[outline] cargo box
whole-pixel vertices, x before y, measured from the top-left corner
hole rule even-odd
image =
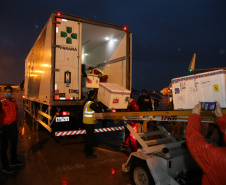
[[[87,76],[89,79],[88,83],[86,80],[86,87],[89,88],[99,88],[99,79],[97,75],[89,74],[87,74]]]
[[[214,71],[203,73],[177,78],[172,79],[172,87],[173,97],[174,109],[192,109],[199,101],[202,102],[210,102],[217,101],[221,104],[219,105],[223,108],[226,108],[226,70],[218,70]]]
[[[127,97],[130,97],[130,94],[131,92],[125,88],[117,84],[111,83],[100,83],[98,93],[98,100],[100,101],[110,109],[127,109],[128,103],[126,100]]]

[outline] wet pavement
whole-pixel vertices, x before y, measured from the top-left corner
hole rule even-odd
[[[63,137],[56,139],[47,131],[41,127],[37,128],[37,126],[29,116],[23,116],[22,101],[22,92],[19,93],[15,93],[14,96],[17,100],[18,104],[20,117],[19,129],[18,160],[25,161],[26,166],[16,167],[14,174],[6,174],[0,171],[0,185],[69,185],[88,185],[93,184],[104,185],[108,184],[117,185],[130,185],[129,177],[121,175],[121,166],[128,158],[126,154],[118,150],[118,147],[121,143],[120,137],[122,133],[117,132],[113,133],[103,133],[97,136],[98,145],[95,149],[95,154],[99,157],[96,159],[86,159],[83,152],[84,146],[84,136],[73,136]],[[2,169],[1,164],[0,169]]]
[[[17,99],[20,118],[19,127],[18,160],[25,161],[26,166],[16,167],[14,174],[7,174],[0,172],[0,185],[70,185],[88,185],[92,184],[105,185],[107,184],[112,185],[129,185],[130,183],[128,174],[127,176],[122,175],[121,170],[122,163],[127,162],[128,155],[120,151],[118,146],[122,143],[122,139],[123,131],[109,132],[96,134],[98,144],[95,148],[95,154],[99,157],[96,159],[86,159],[83,152],[84,146],[84,135],[75,136],[59,137],[57,138],[53,136],[41,126],[38,127],[33,121],[30,116],[24,116],[22,96],[22,92],[14,93],[14,97]],[[210,141],[215,144],[218,139],[217,132],[215,129]],[[202,124],[202,134],[206,136],[208,129],[208,124]],[[165,129],[169,128],[169,124],[165,124]],[[185,127],[182,127],[181,133],[182,132]],[[2,167],[0,163],[0,171]]]

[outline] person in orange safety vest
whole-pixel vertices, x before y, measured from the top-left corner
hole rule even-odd
[[[209,143],[205,141],[205,139],[201,133],[201,118],[200,114],[201,108],[201,102],[194,107],[192,111],[192,115],[189,117],[187,126],[186,131],[186,139],[187,145],[191,154],[195,160],[201,168],[203,172],[202,185],[226,185],[226,147],[216,147]],[[216,106],[215,115],[219,118],[216,122],[220,129],[224,134],[224,138],[226,139],[226,115],[223,115],[220,106],[221,105],[216,101]]]
[[[15,99],[10,97],[14,89],[10,86],[6,86],[4,89],[4,95],[0,100],[2,108],[0,112],[0,124],[2,133],[1,134],[1,155],[2,171],[5,173],[12,173],[15,171],[10,167],[13,166],[24,165],[24,163],[17,160],[17,147],[18,139],[17,118],[17,104]],[[7,155],[7,151],[9,144],[10,142],[10,148],[11,162],[10,165],[8,159]]]

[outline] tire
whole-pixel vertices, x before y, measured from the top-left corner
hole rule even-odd
[[[146,163],[146,161],[137,159],[132,164],[130,170],[130,176],[131,184],[134,185],[155,185],[155,182],[152,176]]]

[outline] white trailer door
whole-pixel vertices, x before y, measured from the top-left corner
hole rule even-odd
[[[81,63],[80,59],[81,53],[81,32],[82,24],[78,22],[64,19],[56,18],[56,35],[55,70],[55,100],[75,100],[81,98],[81,91],[80,93],[81,85]]]

